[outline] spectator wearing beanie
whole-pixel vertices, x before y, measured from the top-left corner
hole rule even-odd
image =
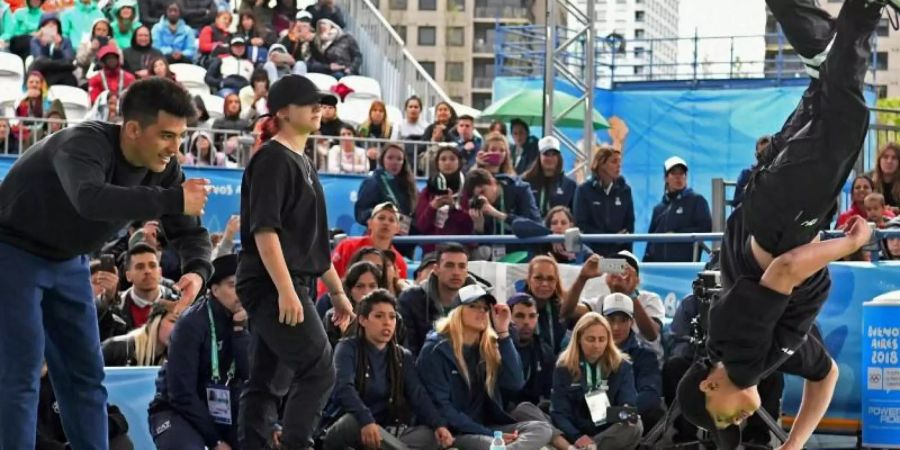
[[[59,120],[57,121],[45,123],[45,135],[50,135],[68,126],[65,122],[67,119],[63,103],[59,99],[55,99],[51,104],[50,108],[46,114],[45,118]]]
[[[137,78],[145,78],[151,75],[149,69],[151,61],[165,57],[158,49],[153,47],[152,37],[150,28],[142,24],[135,30],[131,40],[131,45],[123,51],[124,57],[124,64],[123,68],[127,71],[135,74]]]
[[[664,162],[664,169],[666,184],[666,191],[661,202],[654,208],[648,233],[703,233],[710,232],[712,228],[712,220],[709,206],[705,198],[687,187],[687,176],[688,166],[684,160],[676,156],[668,159]],[[652,243],[647,245],[644,261],[649,262],[689,262],[694,261],[694,245],[690,243],[682,244],[668,244]]]
[[[214,23],[206,26],[201,29],[198,41],[198,49],[200,56],[197,64],[207,68],[212,62],[212,58],[220,53],[219,49],[227,49],[231,38],[231,34],[229,30],[232,22],[232,14],[228,11],[220,11],[217,15]]]
[[[133,36],[136,31],[142,24],[137,18],[137,4],[136,0],[115,0],[112,10],[113,16],[113,36],[118,47],[125,50],[131,46]]]
[[[430,171],[432,175],[426,186],[421,192],[416,203],[415,219],[417,228],[420,234],[427,235],[467,235],[472,233],[474,225],[465,205],[460,204],[461,193],[464,185],[464,176],[462,172],[462,159],[458,149],[455,145],[442,145],[437,149]],[[434,251],[435,245],[423,245],[423,252],[429,252]]]
[[[196,53],[196,32],[188,26],[182,18],[181,7],[177,1],[171,1],[166,8],[165,20],[156,23],[152,29],[153,40],[158,49],[166,56],[170,63],[191,63]]]
[[[99,9],[97,0],[78,0],[71,9],[65,10],[60,14],[60,18],[64,35],[75,45],[79,45],[87,39],[94,37],[92,31],[95,26],[98,19],[104,18],[103,12]]]
[[[135,77],[130,73],[125,71],[120,65],[120,57],[117,48],[113,45],[106,45],[98,53],[98,57],[101,63],[101,67],[97,74],[92,77],[88,82],[90,96],[92,103],[96,101],[101,92],[106,91],[115,92],[117,97],[121,98],[122,94],[127,87],[135,81]]]
[[[530,134],[530,129],[526,122],[520,119],[513,119],[510,124],[513,143],[511,150],[510,148],[515,173],[520,174],[525,172],[539,156],[538,142],[538,138]]]
[[[573,202],[575,222],[582,232],[590,234],[607,234],[634,233],[635,219],[631,188],[621,175],[622,159],[621,151],[611,146],[596,146],[590,166],[592,177],[576,188]],[[591,243],[587,245],[596,253],[602,256],[608,256],[623,250],[632,250],[631,243],[615,243],[611,244]]]
[[[8,45],[8,51],[19,56],[24,60],[30,54],[32,37],[35,32],[39,30],[43,13],[41,7],[45,0],[27,0],[27,7],[16,10],[11,17],[11,24],[4,21],[2,34],[0,34],[0,40]]]
[[[339,79],[347,75],[359,75],[362,62],[362,55],[358,44],[355,38],[329,19],[323,18],[317,21],[317,32],[311,47],[311,58],[308,64],[310,72],[329,74]]]
[[[542,218],[554,207],[561,206],[572,208],[576,187],[575,181],[565,175],[562,155],[560,151],[561,146],[559,140],[552,136],[546,136],[539,141],[539,157],[522,176],[522,180],[530,185]]]

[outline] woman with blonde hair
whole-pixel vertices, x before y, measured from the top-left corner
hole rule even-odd
[[[374,100],[371,105],[368,113],[367,120],[360,125],[358,131],[358,137],[363,138],[390,139],[393,131],[393,127],[387,116],[386,106],[385,103],[379,100]],[[376,163],[379,155],[382,144],[374,142],[368,142],[367,155],[370,161],[370,170],[374,170],[378,167]]]
[[[552,430],[548,424],[540,422],[517,422],[504,411],[500,390],[519,391],[524,385],[523,370],[517,351],[509,333],[511,314],[508,305],[497,304],[495,298],[478,285],[468,285],[459,290],[460,306],[452,310],[448,317],[436,323],[436,332],[428,337],[420,353],[417,365],[426,388],[455,437],[454,447],[464,450],[482,450],[490,446],[495,433],[499,433],[510,450],[538,450],[550,442]]]
[[[146,323],[124,335],[112,337],[102,343],[102,350],[105,366],[110,367],[143,366],[159,366],[165,361],[170,337],[178,316],[175,309],[177,303],[170,301],[157,299],[152,308]]]
[[[881,193],[885,198],[885,202],[895,214],[900,214],[900,167],[900,144],[894,143],[889,143],[881,148],[876,159],[877,163],[875,168],[871,173],[871,178],[873,179],[875,187],[875,192]]]
[[[597,148],[590,166],[592,177],[576,188],[575,192],[573,210],[575,221],[584,233],[593,234],[629,234],[634,232],[635,216],[631,188],[621,175],[622,165],[622,152],[613,146],[603,145]],[[631,251],[631,244],[596,244],[588,244],[594,252],[602,256],[609,256],[623,250]]]
[[[529,294],[535,301],[539,313],[539,317],[536,332],[539,339],[553,349],[554,354],[558,354],[563,350],[562,346],[568,327],[568,321],[560,315],[561,301],[566,298],[567,293],[563,287],[558,264],[552,257],[545,255],[539,255],[532,258],[528,266],[525,293]]]
[[[499,133],[492,133],[487,136],[481,149],[476,155],[476,167],[484,169],[494,175],[504,174],[511,176],[516,176],[516,172],[513,166],[510,154],[509,143],[507,138]]]
[[[634,423],[626,421],[613,424],[607,414],[607,407],[620,407],[637,404],[637,395],[632,367],[626,355],[616,347],[609,322],[599,313],[591,312],[581,317],[575,326],[567,348],[561,353],[554,373],[551,403],[551,415],[553,423],[576,448],[586,448],[593,445],[603,450],[628,450],[636,448],[643,430],[640,420]]]

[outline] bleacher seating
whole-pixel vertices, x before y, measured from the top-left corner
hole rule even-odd
[[[204,104],[211,119],[216,119],[224,117],[224,98],[206,93],[200,95],[204,102]]]
[[[24,68],[22,60],[17,55],[10,53],[0,53],[0,91],[4,92],[11,91],[21,91],[21,87],[24,81]]]
[[[340,82],[354,91],[347,95],[346,99],[381,99],[382,97],[381,85],[378,81],[369,77],[352,75],[343,77]]]
[[[370,107],[374,99],[349,99],[337,105],[338,117],[343,121],[354,126],[358,126],[367,120]]]
[[[63,85],[54,85],[49,88],[47,97],[51,100],[60,100],[64,107],[67,119],[76,121],[84,118],[90,110],[91,106],[90,99],[86,91],[79,88]]]
[[[176,80],[180,83],[193,95],[200,95],[201,97],[209,94],[209,87],[205,84],[206,69],[198,65],[182,63],[178,63],[170,65],[170,70],[175,74]]]
[[[308,73],[304,75],[304,76],[312,81],[317,87],[321,91],[326,92],[330,92],[332,87],[338,84],[338,80],[331,75],[316,73]]]

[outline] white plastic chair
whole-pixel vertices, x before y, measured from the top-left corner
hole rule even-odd
[[[13,53],[0,53],[0,91],[7,92],[13,91],[18,93],[22,91],[22,87],[24,83],[24,68],[22,59]]]
[[[391,123],[396,124],[403,122],[403,114],[400,109],[392,105],[386,105],[387,115],[388,119]]]
[[[206,69],[198,65],[182,63],[170,64],[170,69],[175,75],[177,82],[181,83],[192,95],[201,95],[199,96],[209,95],[209,86],[205,84]]]
[[[302,76],[304,76],[313,82],[320,91],[326,92],[330,92],[332,87],[338,84],[338,80],[331,75],[316,73],[307,73]]]
[[[340,82],[353,90],[354,91],[346,96],[345,101],[352,99],[381,99],[382,97],[380,83],[375,79],[368,77],[351,75],[341,78]]]
[[[61,85],[54,85],[49,88],[47,97],[51,100],[59,100],[64,106],[67,119],[76,121],[84,119],[90,110],[91,106],[89,96],[85,90],[71,86]]]
[[[213,95],[207,93],[207,94],[201,96],[203,101],[211,120],[220,118],[224,117],[224,98]]]
[[[353,99],[338,104],[337,108],[338,112],[338,117],[344,122],[357,127],[367,120],[370,107],[374,99]]]

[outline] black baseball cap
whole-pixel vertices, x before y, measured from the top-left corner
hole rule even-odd
[[[267,98],[267,104],[269,109],[272,114],[290,105],[304,106],[313,105],[319,105],[325,94],[319,91],[316,85],[311,80],[301,75],[291,74],[283,77],[272,84],[269,90]]]
[[[706,394],[700,390],[700,383],[708,377],[712,364],[707,358],[693,363],[681,379],[677,389],[677,397],[683,417],[696,426],[707,430],[714,441],[718,450],[736,450],[742,441],[740,425],[733,425],[723,429],[716,428],[715,423],[706,408]]]

